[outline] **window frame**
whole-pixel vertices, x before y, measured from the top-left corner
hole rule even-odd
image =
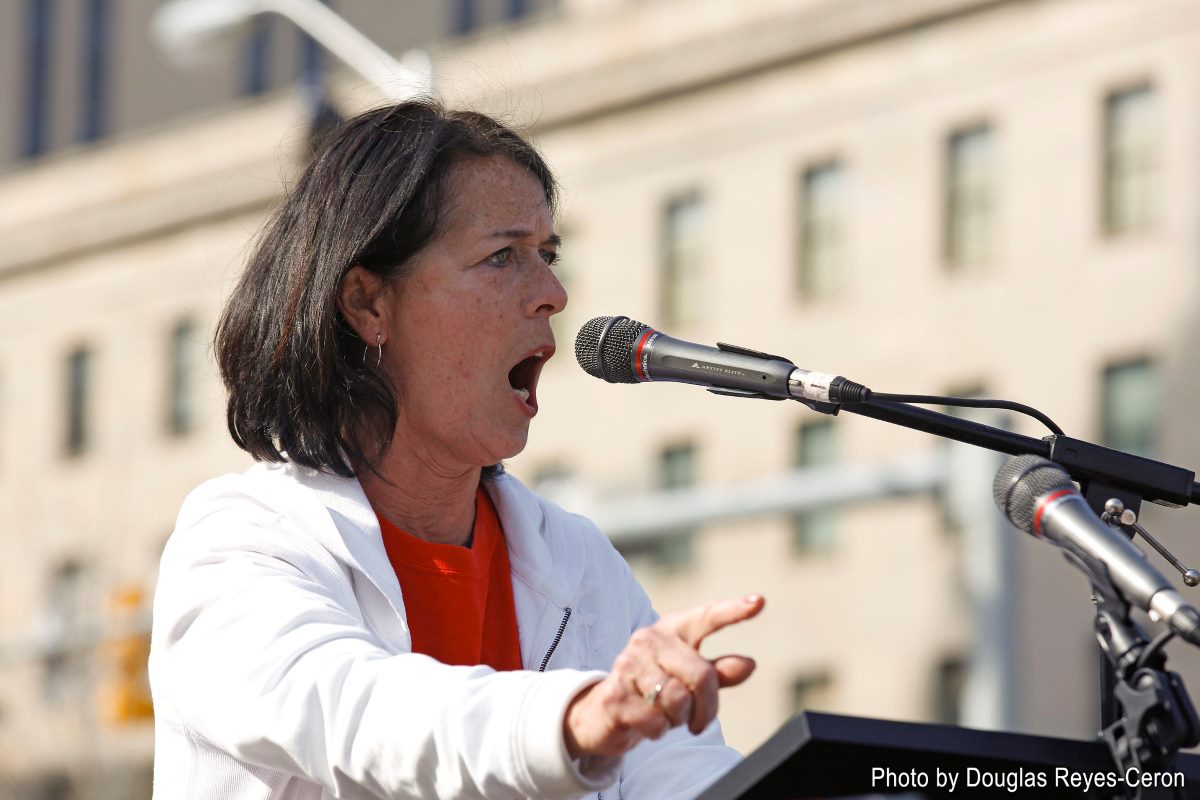
[[[1152,79],[1144,78],[1112,87],[1104,93],[1101,108],[1100,163],[1100,230],[1105,237],[1114,238],[1146,232],[1155,228],[1161,220],[1163,197],[1162,193],[1163,127],[1161,122],[1162,106],[1159,89]],[[1147,97],[1149,102],[1150,132],[1146,149],[1149,154],[1143,161],[1140,171],[1128,168],[1129,155],[1118,152],[1121,135],[1118,129],[1120,105],[1137,97]],[[1134,191],[1128,187],[1140,180],[1145,193],[1142,218],[1119,218],[1118,207],[1125,193]]]
[[[670,195],[663,204],[659,217],[659,309],[665,325],[685,325],[697,322],[702,316],[704,305],[705,250],[709,233],[707,198],[698,187]],[[688,213],[686,209],[692,209],[699,222],[688,222],[677,215]],[[678,235],[693,224],[699,230],[690,237]],[[695,307],[681,308],[689,301]]]
[[[957,274],[977,271],[994,259],[995,236],[998,207],[998,171],[996,167],[997,138],[995,125],[986,118],[954,128],[946,136],[943,143],[942,220],[942,260],[947,271]],[[974,181],[964,179],[971,166],[967,157],[969,143],[978,137],[985,140],[987,162],[982,171],[984,175]],[[982,219],[983,245],[974,253],[963,243],[969,238],[961,233],[970,226],[962,223],[968,216],[974,219]],[[977,182],[983,187],[973,185]]]
[[[95,349],[85,343],[81,343],[69,349],[65,361],[65,394],[63,442],[64,454],[69,458],[78,458],[89,452],[93,445],[93,411],[94,397]]]
[[[837,296],[844,289],[848,252],[850,216],[849,211],[849,169],[844,158],[837,154],[810,161],[800,170],[796,188],[796,227],[795,289],[801,300],[818,301]],[[820,176],[834,175],[837,185],[829,191],[834,200],[829,201],[817,200]],[[818,266],[818,252],[827,260],[826,266]],[[834,206],[832,212],[823,209],[821,203],[830,202]],[[827,228],[822,234],[827,240],[817,237],[814,232]],[[819,248],[813,242],[821,242]],[[814,207],[821,209],[815,214]]]

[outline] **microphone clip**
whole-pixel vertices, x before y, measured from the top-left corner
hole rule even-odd
[[[1200,721],[1178,674],[1160,669],[1144,668],[1137,671],[1129,680],[1121,679],[1115,689],[1115,695],[1124,713],[1122,717],[1101,732],[1120,771],[1124,774],[1130,771],[1156,771],[1166,768],[1178,750],[1200,744]]]
[[[1200,570],[1189,568],[1181,562],[1161,543],[1144,528],[1138,521],[1137,513],[1132,509],[1127,509],[1120,498],[1113,497],[1108,499],[1105,503],[1101,519],[1109,525],[1122,529],[1129,538],[1139,535],[1148,543],[1175,569],[1181,574],[1184,583],[1191,588],[1200,585]]]

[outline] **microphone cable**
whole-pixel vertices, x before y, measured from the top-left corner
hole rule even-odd
[[[864,402],[869,405],[874,400],[926,405],[941,405],[955,407],[980,408],[1010,410],[1032,417],[1040,422],[1056,435],[1065,435],[1063,429],[1044,413],[1027,405],[1011,401],[995,399],[983,399],[928,395],[879,393],[872,391]]]

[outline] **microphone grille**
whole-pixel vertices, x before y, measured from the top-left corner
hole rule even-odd
[[[996,474],[993,486],[993,496],[997,505],[1015,526],[1027,532],[1032,532],[1035,512],[1038,499],[1050,492],[1062,489],[1076,489],[1068,473],[1057,464],[1047,459],[1031,455],[1021,455],[1009,459]]]
[[[637,383],[633,368],[633,346],[649,326],[622,316],[592,318],[580,328],[575,341],[575,352],[578,363],[588,374],[612,383]]]

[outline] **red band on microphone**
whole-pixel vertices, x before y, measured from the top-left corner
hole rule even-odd
[[[650,380],[647,375],[643,372],[641,364],[641,356],[643,347],[650,336],[657,332],[653,329],[649,327],[639,340],[634,353],[634,366],[635,376],[641,381],[646,381]]]
[[[1040,538],[1042,537],[1040,522],[1045,508],[1052,502],[1066,495],[1077,494],[1077,490],[1070,488],[1065,488],[1048,495],[1040,501],[1036,510],[1033,522],[1033,533]]]

